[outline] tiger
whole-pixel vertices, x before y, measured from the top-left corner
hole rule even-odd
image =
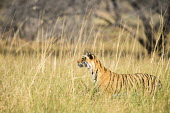
[[[96,87],[97,91],[99,91],[101,90],[110,94],[121,94],[119,93],[123,90],[124,93],[127,94],[130,92],[135,91],[142,90],[143,93],[146,92],[149,94],[155,94],[155,91],[162,88],[162,84],[161,84],[160,80],[157,79],[156,76],[143,73],[127,74],[118,74],[114,72],[112,72],[108,69],[103,66],[98,58],[93,54],[89,52],[88,52],[80,58],[77,62],[79,67],[86,67],[89,69],[92,76],[92,79]]]

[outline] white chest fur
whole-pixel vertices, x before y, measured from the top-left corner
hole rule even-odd
[[[95,78],[97,77],[95,71],[94,73],[93,66],[91,64],[87,63],[86,62],[87,66],[87,67],[90,71],[92,75],[92,79],[95,84],[96,82],[97,79]]]

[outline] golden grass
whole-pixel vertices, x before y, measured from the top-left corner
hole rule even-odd
[[[14,38],[12,41],[2,40],[0,42],[0,89],[0,112],[22,112],[26,113],[33,112],[37,113],[50,112],[50,113],[57,112],[65,112],[74,113],[79,112],[114,113],[137,113],[141,112],[146,113],[151,112],[155,113],[157,112],[161,113],[163,112],[167,113],[170,112],[170,83],[169,85],[170,77],[170,60],[162,57],[157,57],[155,54],[150,57],[147,56],[146,52],[135,39],[130,39],[131,37],[119,29],[112,39],[106,39],[105,35],[98,33],[90,40],[85,42],[81,42],[81,32],[76,44],[72,44],[62,38],[56,42],[54,38],[39,42],[28,42]],[[95,94],[92,99],[93,89],[93,85],[90,73],[87,69],[78,67],[76,62],[82,55],[85,50],[93,52],[101,61],[106,67],[115,72],[120,73],[146,73],[156,75],[162,82],[164,88],[153,97],[131,95],[112,98],[102,95]],[[83,28],[79,31],[82,32]]]
[[[131,53],[125,56],[121,56],[122,50],[116,44],[115,47],[118,48],[117,52],[113,49],[116,53],[115,54],[111,51],[107,53],[101,51],[105,51],[105,49],[102,42],[97,42],[98,44],[102,43],[98,52],[97,50],[99,46],[95,45],[94,50],[104,65],[113,71],[120,73],[131,73],[142,72],[156,75],[162,82],[163,86],[163,90],[160,91],[156,97],[152,98],[145,97],[131,96],[127,96],[119,97],[112,99],[108,97],[104,96],[97,96],[91,99],[93,85],[90,74],[87,69],[82,69],[77,67],[76,60],[83,54],[84,46],[82,49],[81,45],[70,45],[68,49],[66,44],[60,45],[59,47],[55,46],[59,49],[57,56],[54,51],[52,51],[55,45],[49,47],[45,47],[45,45],[39,47],[40,51],[42,49],[39,53],[33,52],[30,54],[22,53],[14,55],[7,53],[6,55],[2,54],[0,56],[0,79],[1,99],[0,106],[1,112],[68,112],[123,112],[169,112],[170,100],[170,87],[169,83],[170,77],[169,60],[161,58],[151,58],[145,57],[140,59],[136,59],[136,56]],[[85,45],[84,44],[85,48],[90,48],[90,45]],[[77,51],[73,49],[77,47]],[[67,49],[67,52],[63,51]],[[46,42],[42,43],[45,44]]]

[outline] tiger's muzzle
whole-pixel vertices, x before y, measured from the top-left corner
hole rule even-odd
[[[81,67],[87,67],[87,64],[85,62],[81,62],[79,63],[78,61],[78,66]]]
[[[79,67],[83,67],[83,64],[79,63],[78,64]]]

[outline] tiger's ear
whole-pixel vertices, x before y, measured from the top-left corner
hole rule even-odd
[[[92,53],[88,52],[85,54],[91,59],[93,59],[94,55]]]

